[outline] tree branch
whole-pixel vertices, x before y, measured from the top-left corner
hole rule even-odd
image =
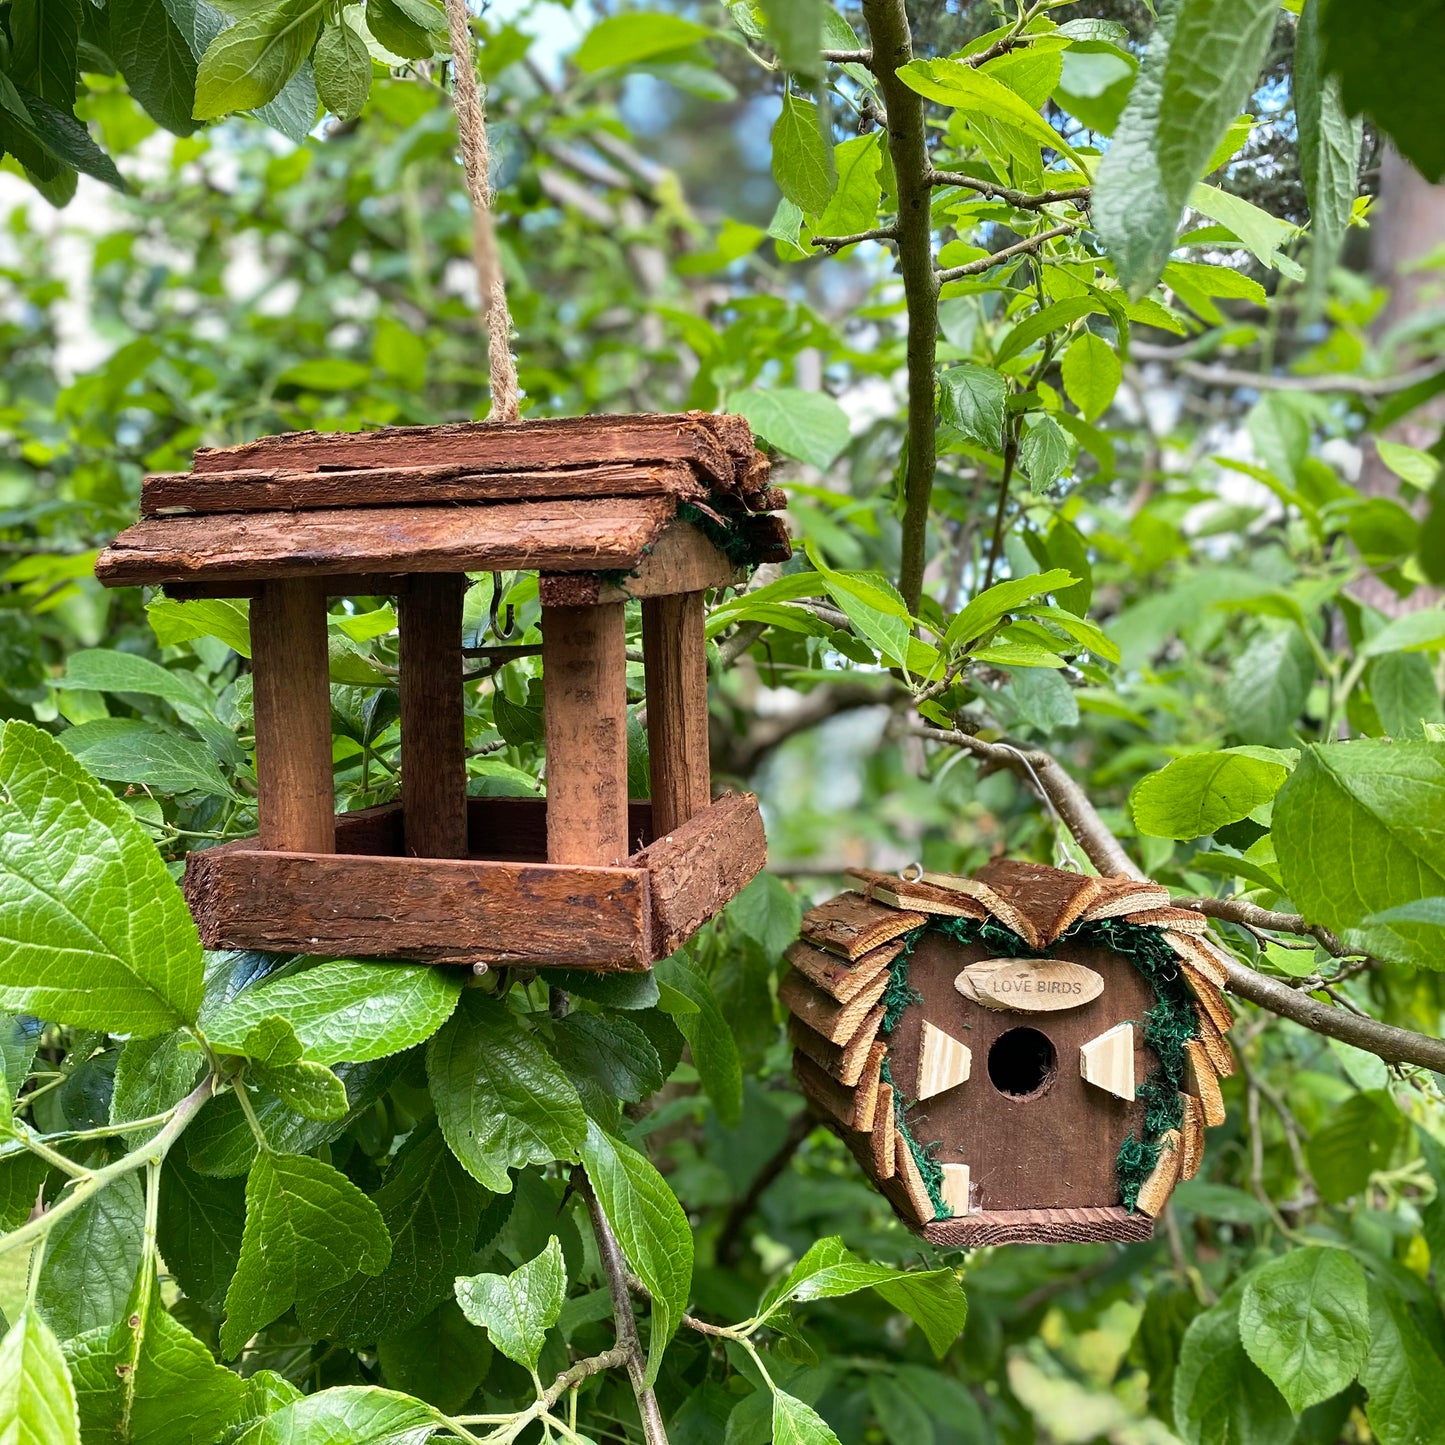
[[[1049,241],[1072,233],[1078,228],[1070,223],[1065,223],[1001,249],[977,260],[954,267],[935,271],[935,279],[940,286],[949,282],[984,273],[1003,262],[1018,256],[1035,252]]]
[[[1204,384],[1232,389],[1273,390],[1312,394],[1347,394],[1368,397],[1391,395],[1438,376],[1443,368],[1440,361],[1426,363],[1389,378],[1356,377],[1334,374],[1298,376],[1264,373],[1208,364],[1192,359],[1193,346],[1167,347],[1132,341],[1129,353],[1134,360],[1160,362],[1170,365],[1179,373]]]
[[[937,286],[932,247],[931,194],[923,99],[898,79],[897,70],[912,60],[912,36],[903,0],[863,0],[863,11],[872,42],[870,63],[889,115],[888,142],[898,186],[897,245],[907,311],[908,424],[899,589],[909,613],[916,616],[921,601],[926,560],[927,533],[936,460],[935,376],[937,341]]]
[[[873,52],[868,49],[845,50],[841,49],[826,49],[821,52],[821,58],[825,61],[838,64],[855,63],[871,67]]]
[[[645,1384],[646,1359],[641,1346],[629,1293],[627,1263],[584,1168],[579,1165],[572,1171],[572,1181],[586,1204],[612,1300],[619,1351],[623,1351],[636,1400],[646,1445],[668,1445],[668,1438],[654,1391]]]
[[[1048,190],[1037,193],[1024,192],[1006,187],[962,173],[930,169],[928,176],[929,184],[935,186],[954,186],[972,190],[990,199],[1001,200],[1018,209],[1037,210],[1047,205],[1062,202],[1087,202],[1093,192],[1089,186],[1060,190]]]
[[[544,1408],[550,1411],[567,1391],[579,1385],[588,1378],[629,1363],[630,1352],[626,1346],[619,1345],[610,1350],[577,1362],[567,1370],[558,1374],[554,1382],[544,1393],[542,1397]]]
[[[827,236],[811,235],[810,240],[815,247],[827,250],[831,255],[848,246],[871,240],[897,240],[899,232],[896,226],[883,226],[851,235],[839,236]]]

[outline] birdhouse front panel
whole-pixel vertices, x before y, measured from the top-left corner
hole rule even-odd
[[[904,1220],[936,1244],[1145,1239],[1177,1180],[1194,1176],[1202,1157],[1204,1127],[1224,1121],[1218,1080],[1234,1070],[1224,1035],[1233,1020],[1220,990],[1226,976],[1199,914],[1171,907],[1166,889],[1137,880],[1089,878],[1029,863],[999,862],[970,879],[927,874],[913,881],[859,872],[860,887],[810,911],[779,994],[789,1011],[796,1075],[816,1114],[838,1132]]]
[[[733,584],[742,568],[790,555],[778,492],[744,418],[692,413],[400,428],[341,434],[297,433],[196,452],[193,471],[146,478],[139,523],[119,535],[96,563],[104,584],[160,586],[175,600],[236,596],[248,599],[256,734],[257,836],[190,854],[185,893],[207,946],[450,962],[639,969],[670,953],[750,880],[766,861],[761,816],[751,794],[711,796],[704,593]],[[506,799],[467,796],[462,610],[470,573],[538,572],[541,646],[495,648],[497,663],[539,650],[543,661],[546,798]],[[335,814],[327,621],[329,598],[395,596],[399,629],[400,799],[361,813]],[[628,799],[627,605],[641,606],[651,798]]]

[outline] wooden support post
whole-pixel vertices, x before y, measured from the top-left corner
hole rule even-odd
[[[468,854],[462,656],[462,607],[467,578],[456,574],[419,574],[410,577],[400,598],[400,710],[404,847],[408,856],[463,858]]]
[[[317,853],[335,852],[334,799],[325,580],[308,578],[265,582],[250,608],[260,844],[266,850]]]
[[[592,606],[542,607],[547,803],[547,858],[550,863],[614,866],[628,856],[626,664],[625,603],[617,602]]]
[[[707,806],[710,800],[710,770],[703,592],[644,599],[642,605],[652,806],[654,837],[663,837]]]

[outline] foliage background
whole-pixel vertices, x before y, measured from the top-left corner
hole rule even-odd
[[[638,1403],[620,1362],[588,1379],[562,1426],[526,1422],[533,1384],[613,1344],[613,1307],[577,1155],[620,1234],[618,1198],[646,1198],[656,1236],[627,1250],[655,1301],[731,1332],[680,1330],[655,1389],[671,1441],[1062,1442],[1424,1445],[1445,1440],[1441,1080],[1409,1052],[1383,1059],[1250,1007],[1239,1025],[1228,1120],[1151,1245],[947,1253],[924,1248],[861,1183],[846,1150],[800,1114],[773,991],[802,907],[838,889],[847,865],[971,870],[997,851],[1083,863],[1085,851],[992,743],[1005,737],[1060,757],[1138,865],[1180,893],[1300,913],[1323,934],[1217,923],[1241,966],[1431,1042],[1441,1027],[1442,753],[1439,483],[1442,332],[1440,199],[1396,151],[1439,178],[1427,127],[1360,71],[1346,80],[1372,114],[1332,192],[1301,147],[1295,12],[1185,4],[1218,53],[1252,14],[1264,41],[1239,96],[1253,117],[1200,175],[1277,219],[1198,215],[1165,285],[1123,312],[1103,195],[1036,268],[987,265],[946,287],[939,308],[939,457],[919,592],[909,586],[907,303],[889,244],[812,249],[806,238],[886,227],[897,203],[867,74],[791,56],[790,6],[656,5],[643,30],[595,28],[611,9],[520,3],[476,22],[495,153],[496,209],[529,412],[742,409],[779,452],[805,588],[718,601],[714,774],[762,795],[773,868],[651,988],[600,996],[573,980],[573,1015],[552,1019],[546,980],[513,979],[507,1007],[477,988],[427,1049],[455,997],[419,995],[369,1049],[340,964],[318,1015],[278,1002],[307,1052],[297,1063],[235,1022],[274,961],[208,957],[200,1026],[229,1095],[207,1101],[163,1169],[128,1174],[51,1231],[43,1262],[21,1245],[0,1257],[0,1440],[68,1441],[72,1425],[42,1417],[63,1343],[88,1439],[107,1437],[107,1351],[118,1323],[138,1312],[148,1356],[203,1403],[180,1421],[136,1414],[123,1439],[406,1440],[444,1427],[380,1387],[524,1440],[571,1427],[599,1442],[639,1435]],[[25,889],[27,792],[70,797],[69,834],[98,860],[88,887],[166,896],[133,852],[108,870],[98,830],[147,837],[174,876],[186,851],[252,827],[245,617],[97,586],[95,550],[133,518],[144,471],[185,468],[192,448],[284,429],[430,422],[485,415],[487,373],[443,61],[375,67],[365,108],[298,141],[244,119],[159,129],[154,89],[113,68],[86,8],[74,114],[131,183],[126,195],[69,175],[30,166],[8,111],[0,378],[0,708],[4,737],[4,1067],[18,1122],[0,1153],[0,1225],[21,1231],[37,1194],[131,1157],[137,1119],[170,1115],[202,1063],[172,1036],[36,996],[56,968]],[[332,617],[338,806],[382,801],[396,792],[395,619],[382,599],[356,599]],[[252,1286],[253,1335],[223,1326],[258,1159],[240,1105],[251,1098],[273,1147],[290,1151],[294,1197],[349,1223],[349,1246],[322,1260],[325,1228],[294,1244],[294,1288],[265,1319],[280,1265]],[[1045,22],[1110,21],[1043,88],[1021,67],[1010,81],[1078,149],[1113,131],[1152,17],[1131,3],[1065,5]],[[472,787],[514,793],[537,787],[540,677],[524,660],[469,688]],[[461,1099],[487,1111],[479,1057],[447,1063],[468,1035],[515,1059],[527,1086],[506,1108],[566,1115],[538,1152],[505,1140],[457,1164],[442,1141]],[[941,266],[966,266],[1045,225],[1038,210],[939,188],[929,237]],[[931,1280],[908,1306],[884,1272],[759,1325],[768,1282],[803,1258],[802,1280],[838,1263],[809,1247],[837,1235],[862,1260]],[[1010,134],[928,107],[938,165],[1029,191],[1044,181]],[[1015,18],[977,3],[912,7],[917,54],[950,56]],[[989,583],[1063,568],[1072,580],[1016,595],[972,632],[948,625]],[[490,1283],[453,1302],[452,1278],[495,1279],[521,1267],[533,1310],[510,1338]],[[1111,294],[1024,342],[1017,321],[1093,293]],[[347,1087],[343,1116],[305,1122],[277,1093],[333,1108],[332,1067]],[[522,636],[537,623],[535,583],[506,579]],[[690,1281],[665,1278],[680,1224],[696,1255]],[[1048,594],[1103,634],[1023,610]],[[112,23],[155,24],[157,7],[111,2]],[[943,659],[908,651],[910,612]],[[482,635],[489,586],[470,591],[468,623]],[[167,934],[167,967],[201,969]],[[28,22],[20,0],[4,12],[11,42]],[[208,1350],[249,1381],[219,1384]],[[1439,6],[1396,6],[1428,28]]]

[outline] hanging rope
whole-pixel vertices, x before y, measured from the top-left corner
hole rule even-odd
[[[490,420],[502,422],[519,421],[519,389],[511,345],[511,323],[492,215],[492,195],[489,178],[489,153],[482,96],[477,83],[466,0],[445,0],[453,59],[453,97],[457,115],[460,146],[474,221],[474,251],[482,313],[489,337],[489,363],[492,400]]]

